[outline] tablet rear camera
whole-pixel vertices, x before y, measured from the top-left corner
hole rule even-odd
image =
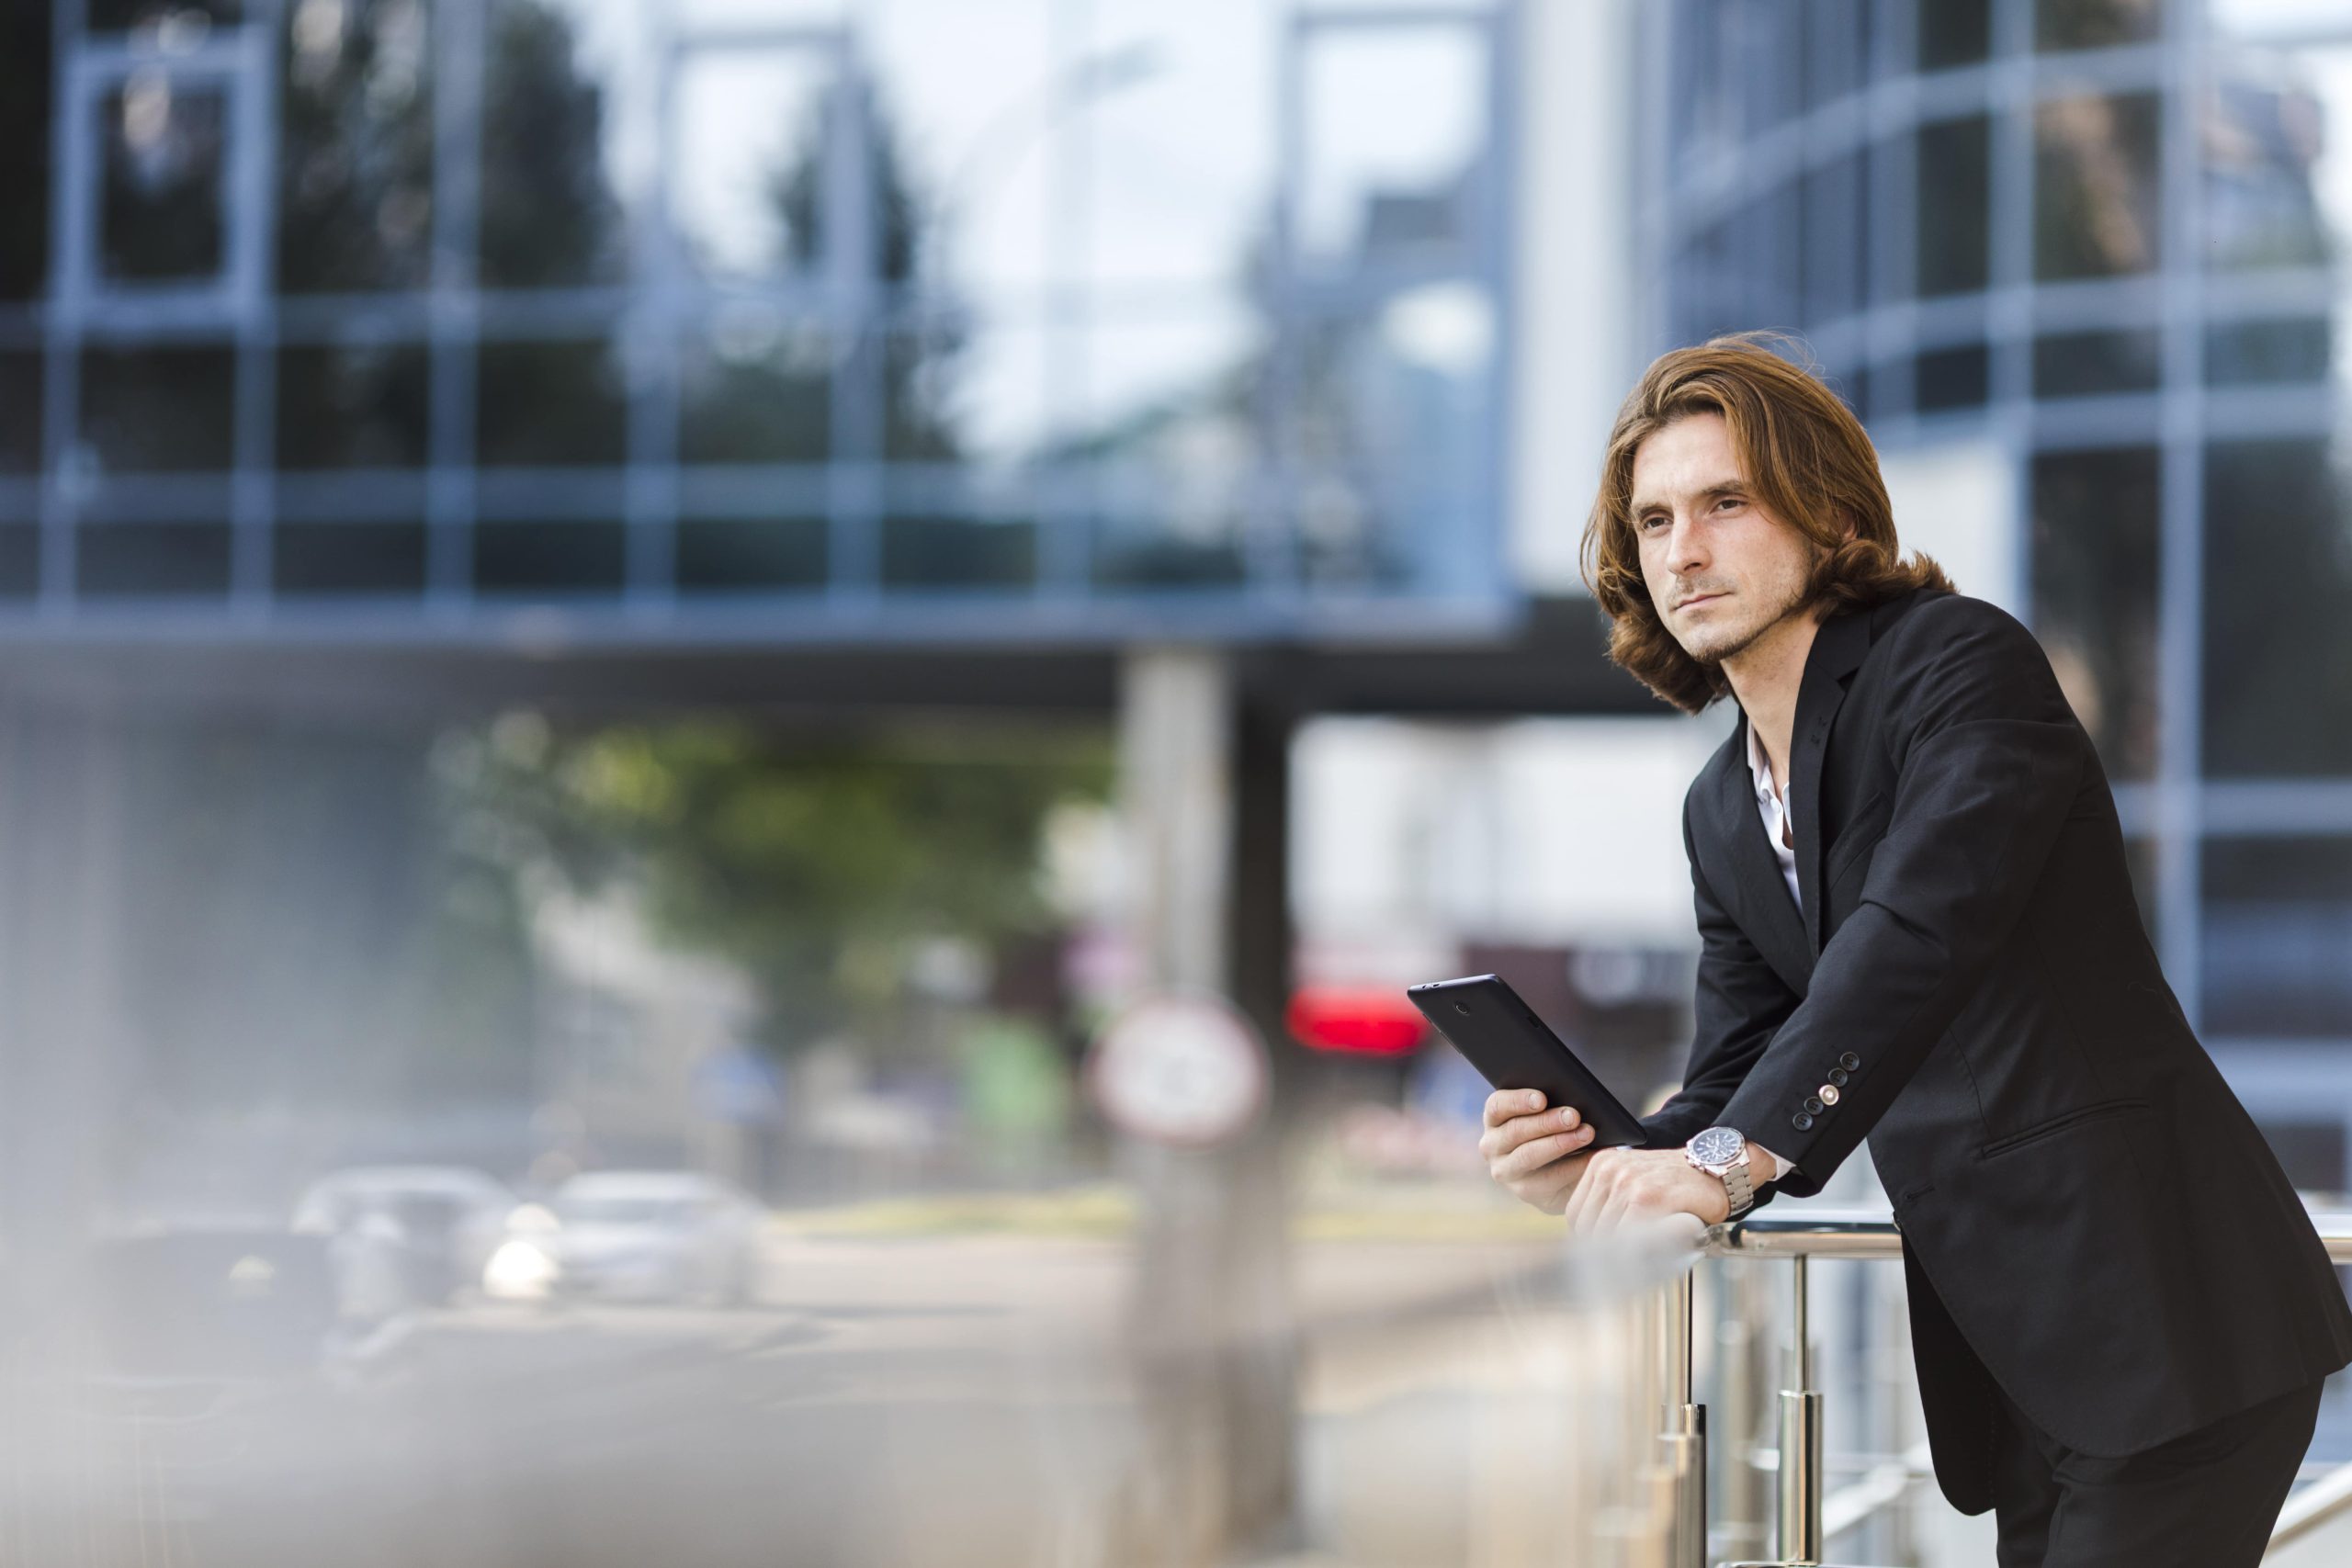
[[[1468,1016],[1472,1010],[1470,1004],[1466,1001],[1457,1000],[1454,1005],[1457,1012],[1462,1015]]]

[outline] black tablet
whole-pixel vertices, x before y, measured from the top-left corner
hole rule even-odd
[[[1591,1147],[1645,1145],[1647,1134],[1639,1122],[1502,979],[1491,974],[1413,986],[1407,994],[1421,1012],[1498,1089],[1536,1089],[1544,1093],[1547,1108],[1572,1104],[1597,1133]]]

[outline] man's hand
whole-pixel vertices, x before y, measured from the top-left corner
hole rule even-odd
[[[1539,1090],[1498,1090],[1486,1100],[1480,1148],[1493,1179],[1523,1201],[1550,1214],[1563,1213],[1590,1156],[1583,1154],[1595,1134],[1572,1106],[1544,1111],[1545,1098]]]
[[[1591,1155],[1582,1180],[1577,1184],[1565,1212],[1571,1232],[1588,1233],[1607,1230],[1629,1222],[1653,1220],[1675,1213],[1692,1213],[1704,1224],[1721,1224],[1728,1218],[1729,1198],[1724,1181],[1693,1167],[1679,1148],[1657,1150],[1609,1148]]]

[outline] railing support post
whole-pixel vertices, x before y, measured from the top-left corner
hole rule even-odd
[[[1705,1568],[1707,1540],[1707,1477],[1705,1406],[1693,1401],[1693,1270],[1686,1269],[1667,1293],[1663,1304],[1665,1319],[1663,1339],[1668,1359],[1667,1392],[1660,1438],[1664,1465],[1671,1480],[1673,1502],[1668,1562],[1671,1568]]]
[[[1781,1562],[1792,1564],[1817,1564],[1822,1555],[1823,1447],[1822,1395],[1811,1387],[1807,1259],[1801,1255],[1793,1259],[1792,1350],[1792,1387],[1782,1392],[1781,1403],[1777,1551]]]

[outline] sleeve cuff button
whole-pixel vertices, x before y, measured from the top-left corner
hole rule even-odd
[[[1814,1124],[1814,1117],[1809,1113],[1800,1111],[1792,1118],[1792,1123],[1799,1132],[1811,1131]]]

